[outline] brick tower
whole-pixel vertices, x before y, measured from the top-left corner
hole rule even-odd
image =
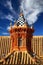
[[[25,51],[26,50],[31,51],[31,42],[32,34],[34,31],[34,29],[30,27],[29,26],[24,17],[23,13],[21,13],[18,19],[13,26],[10,27],[10,34],[12,41],[12,50],[19,51],[17,50],[21,51]]]

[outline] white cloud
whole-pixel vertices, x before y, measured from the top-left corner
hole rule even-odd
[[[4,35],[9,35],[9,33],[5,32],[1,33]]]
[[[14,16],[15,14],[18,15],[17,12],[15,12],[14,8],[13,8],[11,0],[7,0],[5,4],[4,5],[5,7],[9,9],[12,13]]]
[[[10,26],[8,26],[7,29],[8,31],[10,28]]]
[[[37,21],[39,13],[43,12],[43,0],[22,0],[21,4],[20,9],[23,10],[24,16],[27,20],[29,24],[35,23]]]
[[[4,15],[4,18],[2,15],[1,19],[6,19],[14,22],[14,17],[10,14],[6,15]]]
[[[14,17],[9,14],[8,16],[5,16],[5,18],[11,21],[13,21]]]
[[[13,9],[11,1],[7,1],[6,5],[4,6],[7,6],[10,10],[14,10]]]
[[[1,10],[0,14],[0,18],[3,19],[7,19],[11,21],[15,21],[13,20],[17,17],[15,16],[19,17],[18,16],[17,12],[15,12],[14,8],[13,8],[11,0],[7,0],[6,3],[3,4],[3,6],[4,6],[9,10],[11,11],[7,13],[9,14],[8,15],[3,13]],[[1,2],[1,4],[2,4],[2,3]],[[10,14],[10,12],[11,12],[11,13]]]

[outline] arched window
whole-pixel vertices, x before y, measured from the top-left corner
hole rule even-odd
[[[20,36],[18,39],[18,46],[22,46],[22,38]]]

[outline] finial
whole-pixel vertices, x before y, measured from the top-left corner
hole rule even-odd
[[[12,22],[10,22],[10,26],[12,26]]]
[[[12,22],[10,22],[10,26],[12,29]]]
[[[20,5],[20,13],[24,11],[22,9]]]
[[[23,10],[20,10],[20,16],[23,16]]]
[[[32,21],[31,30],[33,27],[33,23]]]

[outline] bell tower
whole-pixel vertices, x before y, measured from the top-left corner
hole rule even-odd
[[[10,30],[10,34],[12,41],[12,50],[13,50],[17,51],[15,50],[19,51],[17,50],[22,51],[29,50],[30,52],[31,48],[31,42],[32,34],[34,31],[34,29],[29,27],[29,26],[24,17],[23,13],[21,13],[18,19],[15,23],[10,29],[9,32]]]

